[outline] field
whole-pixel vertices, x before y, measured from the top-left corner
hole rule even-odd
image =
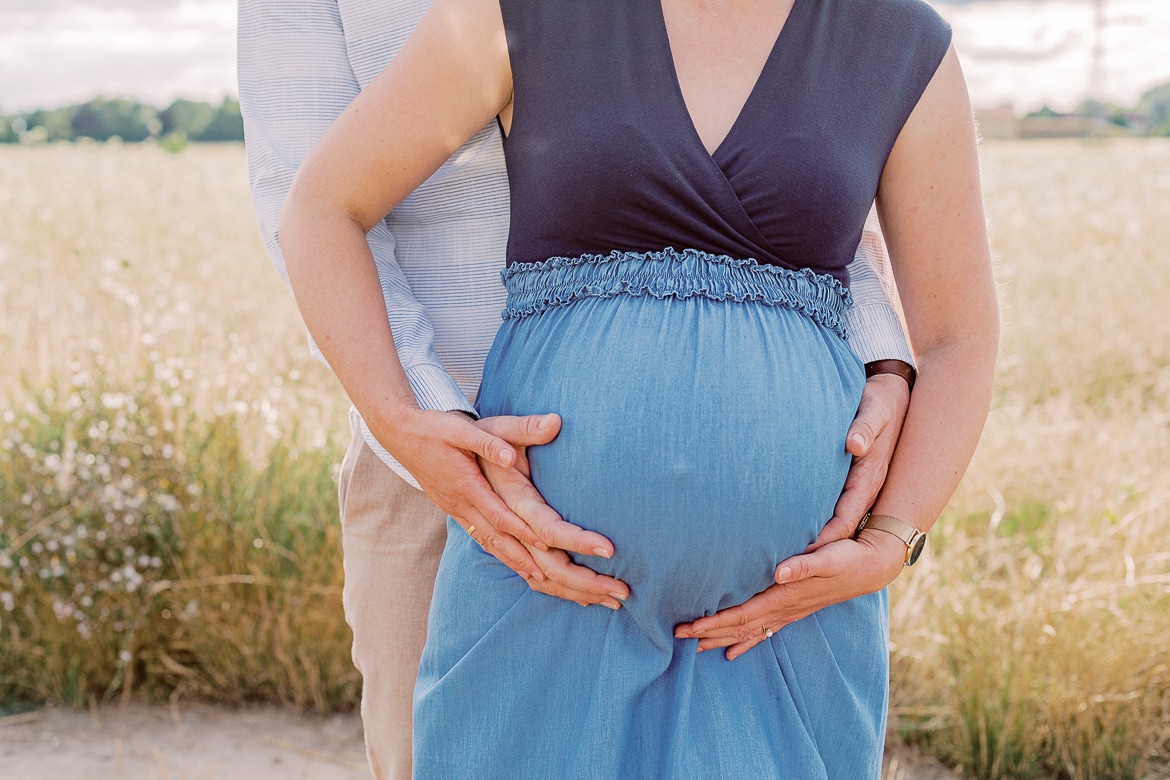
[[[0,569],[0,714],[45,699],[78,706],[112,699],[270,701],[323,712],[353,708],[358,688],[340,608],[341,567],[333,481],[345,436],[345,400],[326,370],[309,358],[295,309],[263,254],[248,201],[241,148],[195,146],[175,155],[150,146],[0,147]],[[1170,386],[1170,218],[1170,143],[988,143],[983,150],[986,193],[1005,321],[995,405],[974,463],[932,538],[931,551],[893,588],[891,732],[978,778],[1170,778]]]

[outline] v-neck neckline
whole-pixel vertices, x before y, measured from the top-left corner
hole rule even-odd
[[[771,47],[760,71],[753,85],[730,126],[713,150],[708,150],[696,125],[682,89],[675,60],[661,0],[651,0],[657,7],[660,33],[670,77],[672,81],[677,104],[691,131],[691,135],[704,155],[714,162],[728,141],[733,136],[752,103],[754,98],[782,50],[794,21],[795,16],[806,0],[795,0]]]

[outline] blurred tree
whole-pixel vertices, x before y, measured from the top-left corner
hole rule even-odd
[[[162,122],[162,132],[166,135],[181,133],[190,138],[197,138],[216,117],[216,110],[206,103],[192,101],[185,99],[177,99],[168,107],[161,112],[159,116]]]
[[[124,99],[107,100],[102,98],[96,98],[76,108],[71,123],[74,136],[86,136],[102,142],[113,136],[118,136],[129,142],[143,141],[152,136],[152,120],[157,120],[157,111],[152,107]]]
[[[191,140],[208,142],[225,141],[243,141],[243,125],[239,102],[234,99],[225,97],[219,108],[215,110],[214,118],[200,134],[190,134]]]
[[[47,133],[46,140],[73,140],[74,132],[71,121],[78,108],[77,106],[49,110],[37,110],[24,115],[26,126],[29,130],[39,127],[44,127]]]
[[[1048,118],[1060,116],[1062,115],[1047,105],[1043,105],[1040,109],[1030,112],[1025,115],[1025,118]]]
[[[1126,109],[1115,104],[1094,100],[1084,100],[1074,113],[1079,116],[1099,119],[1127,129],[1130,125],[1130,112]]]
[[[1151,126],[1150,135],[1170,136],[1170,82],[1150,89],[1140,98],[1137,109],[1137,113],[1145,117]]]

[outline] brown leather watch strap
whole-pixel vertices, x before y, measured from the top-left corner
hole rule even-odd
[[[907,383],[910,390],[912,390],[916,379],[916,369],[904,361],[896,359],[883,359],[864,364],[866,378],[881,374],[892,374],[902,377]]]

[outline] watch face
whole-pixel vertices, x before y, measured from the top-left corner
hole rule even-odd
[[[915,541],[913,545],[908,551],[906,566],[911,566],[915,564],[921,556],[926,546],[926,536],[922,535]]]

